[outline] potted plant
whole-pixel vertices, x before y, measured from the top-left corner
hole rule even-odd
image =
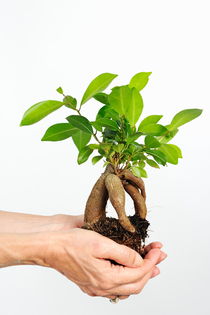
[[[37,103],[29,108],[24,114],[20,125],[25,126],[34,124],[61,107],[66,106],[72,113],[67,117],[65,122],[58,123],[49,127],[43,136],[42,141],[59,141],[71,138],[79,151],[77,161],[79,165],[87,161],[90,156],[94,153],[92,160],[93,165],[103,159],[104,171],[96,182],[90,194],[85,207],[84,228],[96,231],[120,243],[131,247],[143,256],[143,249],[149,223],[146,218],[147,214],[145,185],[142,178],[147,178],[146,165],[155,168],[159,168],[168,164],[177,164],[182,155],[181,149],[177,145],[169,143],[177,133],[180,127],[194,119],[202,113],[202,109],[186,109],[179,112],[174,116],[169,124],[165,125],[159,123],[163,116],[158,114],[148,116],[139,122],[143,107],[143,100],[140,92],[148,82],[151,72],[141,72],[134,75],[128,84],[113,87],[109,94],[103,92],[117,75],[109,73],[100,74],[88,86],[79,105],[74,97],[65,94],[60,86],[56,91],[62,95],[62,100],[48,100]],[[93,100],[97,101],[100,107],[93,122],[82,114],[82,110],[86,103]],[[125,196],[126,192],[133,200],[136,213],[132,216],[128,217],[125,210]],[[106,205],[109,198],[118,215],[118,219],[106,217]]]

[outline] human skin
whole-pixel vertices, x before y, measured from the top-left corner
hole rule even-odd
[[[153,242],[146,247],[147,254],[144,260],[133,250],[123,245],[120,245],[113,241],[95,232],[84,230],[79,228],[83,223],[83,216],[74,216],[60,215],[48,217],[44,216],[34,216],[23,214],[4,212],[0,212],[0,266],[3,267],[15,265],[29,265],[33,264],[53,268],[61,273],[80,287],[82,291],[91,296],[101,296],[113,298],[118,294],[122,300],[130,295],[140,293],[143,288],[149,279],[160,273],[159,269],[156,265],[166,258],[166,254],[161,250],[162,244],[158,242]],[[110,260],[117,261],[119,265],[112,264]]]

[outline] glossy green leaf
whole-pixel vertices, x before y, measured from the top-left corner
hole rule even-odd
[[[128,144],[131,143],[139,138],[142,134],[141,132],[138,132],[128,137],[126,141]]]
[[[149,124],[147,125],[139,126],[138,132],[139,131],[147,135],[159,136],[165,133],[168,130],[165,127],[159,124]]]
[[[88,144],[92,136],[90,133],[87,133],[82,130],[81,130],[77,128],[77,132],[72,135],[72,138],[74,143],[78,149],[79,151]]]
[[[131,79],[129,85],[130,88],[134,87],[139,91],[143,89],[146,85],[148,83],[149,77],[150,76],[152,72],[142,72],[135,74]]]
[[[169,148],[171,146],[173,148],[177,151],[178,158],[183,158],[181,149],[176,145],[172,144],[168,144]]]
[[[63,106],[63,102],[58,101],[54,100],[46,100],[48,101],[44,101],[37,103],[29,108],[24,114],[22,120],[20,124],[20,126],[30,125],[35,123],[39,121],[51,113]]]
[[[176,149],[169,144],[162,144],[160,148],[158,149],[162,152],[163,152],[166,158],[166,160],[168,163],[175,164],[175,165],[178,164],[178,153]]]
[[[164,165],[165,167],[167,160],[165,155],[162,151],[155,149],[145,149],[145,152],[153,157],[154,157],[154,158],[158,163]]]
[[[87,133],[92,134],[93,132],[93,130],[90,122],[86,117],[77,115],[71,115],[66,118],[74,127],[75,127]]]
[[[82,99],[81,104],[82,105],[85,103],[96,94],[105,90],[112,81],[113,79],[117,77],[117,75],[115,74],[107,73],[103,73],[98,76],[93,80],[91,82],[87,88],[84,94]]]
[[[58,93],[63,95],[64,93],[62,87],[58,87],[56,90]]]
[[[147,174],[146,170],[140,167],[133,166],[131,169],[133,174],[138,177],[148,178],[146,177],[148,177]]]
[[[162,144],[153,136],[147,135],[144,140],[145,144],[148,148],[156,148],[160,146]]]
[[[107,118],[99,118],[101,119],[97,119],[96,122],[93,122],[99,127],[107,127],[112,130],[117,130],[119,129],[117,123],[114,121]]]
[[[130,103],[126,112],[125,116],[133,128],[133,125],[134,127],[139,118],[142,112],[143,108],[143,100],[140,94],[136,88],[132,88],[131,93],[131,98]]]
[[[127,85],[124,86],[116,87],[112,89],[112,91],[109,96],[109,103],[112,108],[118,113],[123,116],[125,116],[133,127],[138,120],[141,114],[143,107],[143,101],[141,96],[137,90],[138,89],[134,88],[130,89]]]
[[[94,156],[92,159],[92,164],[94,165],[104,157],[100,155],[98,156]]]
[[[153,160],[151,159],[147,159],[146,161],[148,165],[150,165],[152,167],[156,168],[160,168],[158,164]]]
[[[98,144],[90,144],[87,146],[91,149],[96,150],[100,148],[100,145]]]
[[[90,155],[92,154],[93,150],[91,149],[87,146],[85,146],[85,147],[81,149],[78,155],[78,157],[77,161],[79,165],[87,161]]]
[[[104,105],[105,106],[101,107],[97,114],[96,119],[97,120],[103,118],[111,118],[116,121],[119,120],[119,114],[110,107],[112,106]]]
[[[202,111],[201,109],[186,109],[181,111],[174,116],[169,126],[169,130],[177,129],[178,127],[187,123],[201,115]]]
[[[118,153],[121,153],[123,150],[125,146],[123,145],[125,144],[118,144],[113,146],[113,150]]]
[[[161,143],[167,143],[172,139],[173,139],[176,134],[177,134],[178,130],[179,129],[175,129],[170,131],[169,131],[165,134],[167,135],[165,135],[158,137],[158,141]],[[168,130],[169,125],[167,125],[166,127]]]
[[[93,96],[94,98],[95,99],[100,102],[104,104],[109,104],[108,99],[108,94],[101,92],[102,93],[98,93]]]
[[[75,109],[77,104],[77,102],[76,98],[71,97],[73,96],[68,95],[64,97],[63,102],[64,103],[66,107],[73,109]]]
[[[47,130],[41,140],[44,141],[60,141],[66,139],[70,137],[77,132],[77,128],[73,127],[71,124],[67,123],[60,123],[53,125],[47,129]]]
[[[162,115],[151,115],[149,116],[148,116],[142,120],[140,124],[138,129],[139,129],[144,126],[150,124],[155,124],[164,116]]]

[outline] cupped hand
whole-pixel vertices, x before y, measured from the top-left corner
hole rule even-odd
[[[95,232],[76,228],[69,231],[51,233],[44,259],[47,265],[57,270],[79,286],[81,290],[91,296],[114,297],[118,295],[124,298],[132,294],[139,294],[149,279],[160,273],[155,264],[160,263],[166,256],[161,250],[162,244],[158,242],[152,243],[145,248],[147,254],[143,260],[138,253],[124,245],[120,245],[113,241]],[[112,264],[110,260],[116,261],[118,265]]]

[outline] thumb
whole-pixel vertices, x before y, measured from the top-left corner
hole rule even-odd
[[[119,264],[128,267],[139,267],[143,264],[143,260],[141,256],[135,251],[128,247],[124,245],[121,245],[115,242],[110,240],[111,241],[106,244],[106,249],[104,253],[104,257],[102,258],[113,260]]]

